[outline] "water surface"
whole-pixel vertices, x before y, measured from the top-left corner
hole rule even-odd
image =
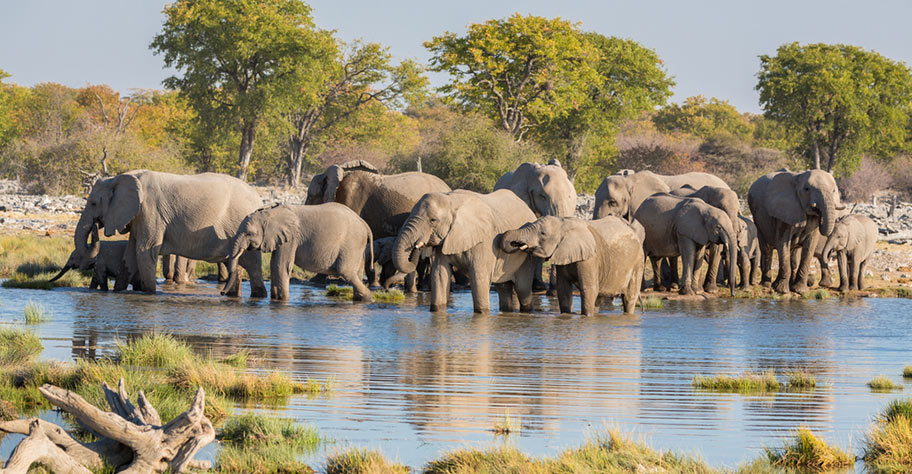
[[[416,468],[448,449],[463,446],[485,447],[499,441],[491,429],[508,414],[522,426],[509,440],[527,452],[545,456],[579,444],[608,425],[646,439],[654,447],[698,454],[714,466],[735,466],[758,456],[763,446],[776,446],[791,430],[803,425],[860,454],[862,437],[877,410],[903,393],[871,393],[864,383],[881,373],[900,383],[902,367],[912,363],[908,299],[868,299],[816,301],[726,300],[668,302],[665,309],[626,316],[609,307],[596,317],[559,316],[555,300],[536,296],[537,314],[474,315],[469,293],[454,293],[448,314],[429,314],[423,294],[398,305],[341,303],[323,296],[323,289],[293,284],[291,303],[221,297],[211,282],[189,287],[163,287],[158,295],[101,293],[80,289],[0,290],[0,324],[20,324],[24,305],[31,299],[44,305],[52,320],[32,327],[46,346],[42,358],[67,360],[111,354],[115,342],[151,332],[169,332],[191,343],[199,353],[222,357],[245,348],[256,360],[252,370],[283,370],[298,380],[335,378],[332,396],[294,397],[285,408],[264,410],[317,426],[324,435],[350,444],[381,449],[387,455]],[[818,389],[809,392],[756,395],[721,394],[695,390],[690,383],[695,374],[802,369],[817,375]],[[4,440],[0,454],[7,456],[15,438]],[[309,461],[318,466],[323,452]]]

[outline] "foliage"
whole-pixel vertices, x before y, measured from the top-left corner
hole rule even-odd
[[[353,288],[348,286],[344,287],[339,286],[334,284],[329,284],[325,292],[326,296],[336,298],[347,300],[353,300]]]
[[[699,145],[694,159],[699,161],[704,167],[705,171],[716,174],[741,196],[746,196],[750,186],[759,177],[774,170],[789,166],[789,157],[784,153],[775,149],[753,146],[733,135],[723,133],[710,136]]]
[[[165,8],[166,23],[149,47],[157,54],[162,54],[166,66],[182,71],[182,75],[168,77],[163,83],[170,89],[178,90],[195,112],[202,123],[214,125],[233,123],[240,136],[237,169],[238,177],[246,178],[257,131],[268,116],[278,113],[284,100],[292,94],[309,92],[315,86],[322,71],[320,61],[333,54],[334,45],[328,32],[317,29],[313,22],[309,5],[296,0],[270,0],[255,2],[240,0],[181,0]]]
[[[117,342],[117,357],[120,363],[125,365],[161,368],[172,368],[193,361],[196,357],[188,345],[168,334],[148,334],[132,340],[128,343]]]
[[[867,434],[864,441],[865,447],[864,459],[867,467],[874,472],[883,473],[895,473],[908,472],[912,467],[912,400],[906,399],[891,402],[881,415],[877,417],[875,424]]]
[[[906,366],[903,370],[903,377],[908,378],[912,378],[912,365],[908,366]]]
[[[411,152],[394,157],[389,166],[393,171],[416,171],[420,160],[422,171],[438,176],[454,189],[465,189],[485,193],[490,192],[499,178],[505,173],[514,169],[524,162],[547,162],[545,155],[538,147],[530,143],[517,143],[505,132],[494,127],[490,120],[478,114],[464,115],[438,104],[431,104],[424,107],[409,109],[408,114],[417,120],[420,139],[418,146]]]
[[[216,472],[262,474],[295,473],[307,473],[314,472],[307,465],[299,461],[300,457],[313,452],[319,447],[322,441],[315,429],[295,424],[291,419],[267,417],[259,414],[248,413],[228,419],[219,436],[224,445],[218,454]]]
[[[324,473],[329,474],[407,474],[412,471],[407,467],[387,460],[379,451],[367,449],[349,448],[342,451],[330,455],[326,461]]]
[[[818,471],[850,466],[854,464],[855,459],[853,455],[837,447],[831,446],[816,436],[808,428],[801,427],[796,431],[794,440],[787,442],[779,449],[766,448],[766,453],[770,462],[775,465],[790,468],[796,468]]]
[[[778,381],[773,371],[769,371],[760,373],[747,372],[738,376],[721,375],[711,376],[695,376],[692,382],[693,386],[699,389],[726,392],[739,392],[743,393],[752,392],[776,392],[783,388]]]
[[[871,380],[866,384],[871,390],[877,391],[881,391],[902,390],[903,386],[901,384],[897,384],[887,377],[880,375],[882,376],[877,376]]]
[[[817,384],[816,377],[812,374],[802,371],[791,371],[786,374],[788,378],[788,388],[792,390],[804,390],[816,388]]]
[[[37,336],[30,332],[19,329],[5,328],[0,328],[0,365],[5,365],[26,363],[32,360],[41,352],[43,348]]]
[[[755,130],[753,124],[745,114],[741,114],[737,109],[726,101],[720,100],[715,97],[708,99],[703,95],[686,98],[683,104],[673,103],[658,110],[654,116],[653,121],[659,130],[665,132],[682,132],[705,139],[718,134],[727,134],[746,140],[750,138]]]
[[[372,292],[372,295],[375,301],[383,303],[397,303],[401,302],[405,300],[405,295],[401,290],[395,289],[391,289],[387,290],[383,289]]]
[[[779,47],[775,56],[762,55],[757,87],[766,117],[780,121],[794,138],[796,151],[806,158],[808,165],[844,174],[857,168],[862,152],[869,152],[877,156],[888,156],[905,147],[909,134],[908,124],[912,91],[912,75],[907,65],[855,46],[839,44],[807,44],[789,43]]]

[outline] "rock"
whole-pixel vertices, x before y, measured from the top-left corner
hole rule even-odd
[[[890,276],[885,273],[882,273],[881,276],[881,280],[886,281],[891,281],[891,280]]]

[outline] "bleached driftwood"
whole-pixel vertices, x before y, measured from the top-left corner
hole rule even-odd
[[[104,393],[111,411],[105,412],[90,404],[77,394],[49,384],[44,385],[38,389],[51,404],[73,415],[80,424],[100,439],[91,443],[80,443],[58,425],[39,419],[9,421],[0,423],[0,431],[28,435],[14,450],[1,474],[25,474],[31,464],[40,463],[56,474],[87,474],[105,462],[116,467],[121,474],[162,473],[170,467],[173,473],[186,472],[190,469],[209,469],[209,463],[192,460],[195,454],[214,439],[215,432],[211,423],[204,415],[205,397],[203,389],[198,389],[193,404],[189,410],[163,425],[157,412],[140,390],[138,394],[136,407],[129,401],[122,378],[116,392],[103,382]]]

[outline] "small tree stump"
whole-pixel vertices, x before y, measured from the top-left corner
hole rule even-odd
[[[209,469],[209,462],[193,461],[193,456],[204,446],[214,440],[215,432],[211,423],[204,415],[205,396],[202,388],[198,389],[191,408],[166,424],[162,425],[159,415],[140,390],[135,407],[130,401],[121,378],[116,392],[103,382],[103,389],[111,411],[105,412],[90,404],[77,394],[49,384],[44,385],[38,389],[51,404],[73,415],[77,421],[99,437],[99,441],[81,444],[58,425],[40,419],[20,420],[0,423],[0,431],[28,435],[14,450],[1,474],[25,474],[33,463],[40,463],[56,474],[91,474],[90,469],[100,468],[105,461],[117,468],[118,472],[131,474],[160,473],[170,468],[172,473],[181,473],[191,469]]]

